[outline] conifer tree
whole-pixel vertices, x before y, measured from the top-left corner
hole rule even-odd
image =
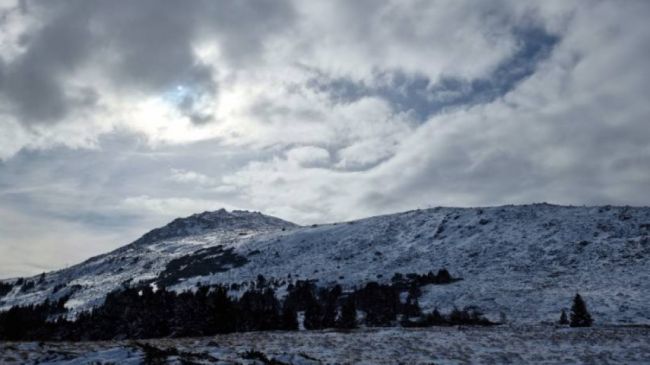
[[[211,294],[208,302],[209,308],[209,314],[206,319],[206,320],[211,328],[211,332],[218,333],[227,333],[235,330],[237,326],[237,316],[235,304],[233,302],[228,296],[228,291],[226,287],[218,286]]]
[[[428,321],[430,325],[439,325],[444,323],[445,319],[439,311],[437,307],[436,307],[427,318]]]
[[[593,320],[587,309],[586,304],[580,295],[576,294],[574,298],[572,307],[571,308],[571,316],[570,327],[589,327],[593,324]]]
[[[560,321],[559,319],[559,324],[564,325],[570,324],[569,323],[565,310],[563,309],[561,312]]]
[[[297,317],[297,313],[294,306],[290,302],[285,301],[282,309],[281,320],[281,329],[289,331],[294,330],[299,330],[299,325]]]
[[[422,315],[421,309],[417,297],[409,293],[406,299],[406,303],[403,306],[403,310],[402,312],[408,317],[418,317]]]
[[[452,278],[448,270],[444,268],[439,270],[436,277],[437,277],[437,283],[443,284],[450,283],[452,280]]]
[[[342,289],[340,285],[336,285],[330,290],[325,290],[322,294],[321,298],[324,303],[323,311],[324,310],[321,324],[322,328],[331,328],[336,326],[337,310],[337,305],[338,299],[342,292]]]
[[[344,303],[341,310],[341,314],[338,320],[338,327],[348,329],[357,328],[357,311],[355,301],[353,297],[348,297]]]
[[[322,329],[322,323],[323,311],[320,305],[316,299],[314,299],[308,303],[304,316],[304,327],[309,330],[318,329]]]
[[[278,329],[280,326],[280,304],[276,297],[273,289],[270,288],[265,289],[261,298],[263,307],[262,308],[262,330],[269,330]]]

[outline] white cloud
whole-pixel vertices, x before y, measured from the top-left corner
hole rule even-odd
[[[62,221],[60,231],[98,232],[102,238],[104,219],[119,221],[120,230],[143,232],[174,217],[222,207],[258,210],[302,223],[338,220],[432,205],[486,205],[543,201],[579,204],[650,204],[646,189],[650,184],[649,115],[650,73],[647,69],[650,7],[646,1],[547,1],[536,3],[502,0],[458,1],[446,3],[409,1],[264,3],[250,8],[240,2],[226,14],[239,14],[216,22],[214,8],[198,2],[179,12],[175,7],[125,2],[101,12],[36,1],[36,13],[13,10],[0,25],[0,204],[20,215],[21,224],[0,226],[0,248],[24,246],[27,252],[50,242],[39,230],[32,232],[28,222]],[[532,72],[490,98],[418,115],[419,104],[461,99],[476,81],[502,77],[493,71],[516,55],[526,64],[526,47],[537,40],[524,32],[531,29],[559,40],[549,46],[550,53],[530,68]],[[461,83],[459,89],[434,89],[441,76]],[[173,19],[180,13],[196,21],[192,26],[150,19]],[[377,87],[390,87],[401,77],[390,95],[367,92]],[[422,97],[411,101],[409,90],[417,80]],[[6,88],[8,80],[19,86],[33,80],[33,88]],[[115,240],[125,243],[133,238],[130,232]],[[100,222],[87,218],[92,212],[101,213]],[[119,24],[123,32],[101,32]],[[99,26],[85,33],[86,23]],[[114,17],[128,12],[133,18]],[[94,253],[104,246],[100,238]],[[153,10],[162,17],[148,16]]]
[[[172,169],[169,179],[176,182],[183,183],[201,185],[212,185],[218,183],[213,179],[203,174],[192,171],[185,170],[181,169]]]
[[[147,25],[113,17],[113,8],[75,11],[63,5],[48,9],[46,3],[35,3],[28,16],[16,11],[8,19],[20,19],[23,25],[34,21],[44,24],[43,32],[50,31],[52,40],[68,45],[71,30],[65,27],[85,26],[87,18],[95,19],[96,27],[85,33],[93,42],[107,46],[91,50],[81,48],[87,38],[76,40],[80,45],[71,49],[76,65],[70,69],[66,63],[46,75],[65,92],[66,114],[53,125],[23,127],[22,133],[28,137],[12,142],[16,147],[4,149],[0,158],[8,158],[21,147],[46,148],[60,143],[75,147],[92,145],[99,135],[119,129],[140,133],[152,143],[186,143],[214,138],[236,145],[272,145],[278,143],[325,144],[342,137],[351,139],[370,132],[396,133],[395,126],[382,125],[393,107],[384,101],[367,98],[351,105],[333,106],[326,98],[303,87],[316,71],[335,77],[348,77],[356,81],[385,82],[376,75],[394,71],[427,76],[435,83],[440,76],[454,76],[469,80],[488,74],[500,62],[514,53],[518,46],[511,30],[525,21],[531,6],[507,6],[498,1],[481,3],[455,2],[442,8],[432,3],[388,1],[371,3],[353,2],[294,2],[297,21],[279,25],[269,16],[285,10],[280,2],[263,14],[248,14],[246,7],[231,10],[245,17],[260,16],[222,29],[210,29],[213,6],[196,5],[182,10],[197,18],[197,27],[177,29],[175,23],[152,24],[163,35],[174,30],[178,51],[156,59],[157,52],[172,52],[168,47],[157,46],[162,40],[142,40],[137,37],[149,37]],[[170,103],[168,95],[179,87],[193,91],[189,110],[179,107],[181,99]],[[292,30],[245,36],[253,42],[240,44],[237,51],[232,40],[249,32],[267,30],[266,20],[275,28]],[[108,40],[102,29],[111,26],[133,27],[134,34],[122,37],[120,31]],[[143,4],[128,4],[135,19],[152,10]],[[256,61],[233,64],[228,52],[242,53],[236,59],[248,54]],[[91,90],[96,93],[91,104],[83,104],[84,96],[74,96],[78,90]],[[162,5],[156,11],[175,17],[179,9]],[[245,47],[254,46],[259,38],[265,41],[259,52],[249,54]],[[261,102],[266,104],[265,115],[248,113]],[[35,57],[51,50],[35,41]],[[214,123],[195,123],[194,117],[206,117]],[[42,36],[36,27],[31,27],[37,40]],[[149,65],[142,64],[132,55],[140,55]],[[199,68],[187,68],[193,57]],[[3,136],[11,126],[0,125]],[[20,42],[14,37],[7,44],[16,45]],[[205,88],[213,83],[217,90],[213,92]],[[254,27],[245,22],[259,20]],[[6,72],[13,70],[7,62]],[[150,85],[164,85],[162,89]]]
[[[399,138],[389,139],[376,138],[374,139],[368,139],[351,145],[340,150],[338,154],[340,160],[336,166],[342,169],[367,169],[393,156],[399,144]]]
[[[302,167],[311,167],[326,166],[330,161],[330,153],[325,149],[313,146],[305,146],[294,148],[286,152],[286,159]]]
[[[130,212],[140,212],[145,214],[151,214],[155,216],[174,217],[185,216],[193,214],[197,212],[217,210],[223,208],[231,210],[236,208],[218,201],[212,201],[203,199],[177,198],[157,198],[143,195],[139,196],[128,197],[123,200],[121,204],[122,208]]]

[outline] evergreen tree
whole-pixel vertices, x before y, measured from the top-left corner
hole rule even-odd
[[[262,301],[263,305],[262,310],[263,326],[262,324],[261,330],[272,330],[279,329],[280,325],[280,304],[277,298],[276,298],[274,290],[268,287],[264,292],[262,297]]]
[[[448,270],[443,268],[444,269],[439,270],[437,274],[437,283],[444,284],[452,282],[452,278]]]
[[[304,327],[309,330],[317,329],[321,329],[322,327],[323,310],[322,310],[321,306],[315,298],[309,302],[305,311],[304,318]]]
[[[5,283],[0,282],[0,297],[2,297],[9,293],[13,288],[13,284]]]
[[[560,321],[559,319],[559,324],[564,325],[570,324],[569,323],[565,310],[563,309],[561,312]]]
[[[299,325],[297,317],[297,313],[293,305],[287,301],[285,301],[282,309],[281,320],[281,329],[289,331],[294,330],[299,330]]]
[[[355,298],[360,309],[366,313],[365,322],[370,326],[387,326],[397,319],[397,314],[402,305],[399,299],[399,294],[396,289],[389,285],[383,285],[376,282],[370,282],[363,288],[355,292]]]
[[[324,311],[321,324],[322,328],[331,328],[336,326],[337,313],[338,305],[337,306],[338,300],[342,292],[342,289],[340,285],[336,285],[330,290],[325,290],[321,296],[324,303]]]
[[[352,329],[357,327],[357,311],[355,301],[353,297],[348,297],[344,303],[341,310],[341,314],[337,322],[337,325],[339,328]]]
[[[445,319],[441,314],[438,309],[439,308],[434,308],[434,310],[427,316],[426,321],[427,321],[429,325],[440,325],[444,323],[445,323]]]
[[[459,308],[454,307],[452,311],[450,312],[449,317],[449,322],[453,325],[457,325],[466,324],[470,322],[469,314],[468,312],[463,310],[464,311],[457,309]]]
[[[265,277],[263,275],[259,274],[257,277],[256,285],[257,289],[263,289],[266,287],[267,281]]]
[[[264,306],[261,292],[254,289],[250,289],[243,294],[237,303],[239,312],[241,317],[238,323],[238,331],[252,331],[261,330],[264,321],[263,314],[263,308]]]
[[[421,309],[417,297],[415,296],[411,293],[409,293],[406,299],[406,303],[403,306],[403,311],[402,309],[403,314],[407,316],[408,317],[418,317],[422,315]]]
[[[577,293],[573,300],[573,304],[571,308],[571,316],[570,327],[589,327],[592,325],[593,321],[587,309],[586,304],[580,295]]]
[[[305,311],[307,307],[314,299],[315,284],[311,281],[305,281],[299,280],[293,285],[291,283],[287,289],[288,293],[284,301],[290,302],[293,307],[298,311]]]
[[[235,331],[237,327],[237,318],[238,316],[235,305],[232,300],[228,297],[228,292],[227,287],[219,286],[210,294],[207,304],[209,309],[206,321],[210,329],[210,334],[217,333],[227,333]]]
[[[416,299],[419,298],[422,294],[420,287],[417,282],[412,282],[408,290],[408,294]]]

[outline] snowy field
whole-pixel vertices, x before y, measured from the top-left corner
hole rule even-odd
[[[0,343],[0,364],[132,364],[153,363],[188,364],[650,364],[650,327],[600,327],[576,329],[547,326],[503,326],[490,328],[446,327],[419,329],[403,329],[395,328],[360,330],[346,333],[327,331],[244,333],[204,338],[84,343]],[[143,348],[148,348],[149,356],[147,360]]]

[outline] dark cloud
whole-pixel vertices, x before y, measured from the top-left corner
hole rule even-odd
[[[290,29],[294,22],[296,15],[291,2],[283,0],[279,1],[264,0],[248,1],[227,0],[227,1],[210,2],[209,13],[210,20],[206,23],[206,27],[214,29],[224,52],[230,62],[240,67],[260,61],[261,52],[265,47],[264,40],[270,35]]]
[[[85,12],[84,5],[63,11],[52,9],[50,16],[51,20],[34,33],[23,34],[21,42],[26,46],[26,51],[15,60],[5,65],[4,82],[0,91],[12,102],[16,113],[20,116],[20,120],[27,123],[38,122],[59,121],[67,112],[71,101],[66,95],[61,80],[72,72],[80,65],[91,49],[91,39],[83,16]]]
[[[5,75],[4,77],[5,69],[5,64],[4,60],[0,57],[0,90],[3,90],[5,87]]]
[[[25,3],[25,15],[35,17],[42,25],[30,30],[18,40],[25,49],[24,53],[0,67],[0,92],[9,102],[18,120],[27,124],[60,122],[76,107],[83,106],[86,99],[78,100],[77,90],[72,90],[68,81],[77,77],[79,68],[97,68],[119,89],[131,91],[135,89],[156,94],[178,85],[194,88],[194,92],[204,97],[215,97],[217,90],[212,68],[202,63],[196,56],[195,48],[201,41],[217,43],[227,60],[236,63],[250,63],[260,58],[265,38],[291,25],[293,14],[291,6],[285,1],[250,0],[246,1],[177,1],[173,0],[111,1],[85,1],[67,0],[62,2],[34,1]],[[198,122],[206,122],[210,117],[196,112],[193,100],[187,99],[180,110]],[[80,80],[90,83],[94,80]]]
[[[202,67],[195,58],[192,49],[192,43],[201,14],[197,7],[177,1],[145,1],[132,2],[101,2],[101,6],[94,8],[92,16],[96,18],[100,24],[99,37],[106,41],[111,52],[117,60],[116,71],[122,81],[134,86],[159,90],[184,80],[209,82],[211,76],[209,70]]]
[[[522,28],[518,27],[511,30],[517,45],[516,53],[504,60],[486,77],[469,80],[454,76],[443,77],[433,82],[429,77],[419,74],[408,74],[400,70],[375,72],[374,79],[370,82],[358,82],[345,78],[331,78],[326,74],[317,70],[310,70],[318,75],[308,81],[307,86],[320,92],[326,93],[334,103],[350,103],[369,96],[379,96],[389,101],[396,111],[414,113],[420,121],[424,121],[434,114],[446,108],[457,106],[467,107],[475,104],[488,103],[514,89],[518,83],[533,74],[538,64],[548,58],[554,46],[559,42],[560,38],[539,27]]]

